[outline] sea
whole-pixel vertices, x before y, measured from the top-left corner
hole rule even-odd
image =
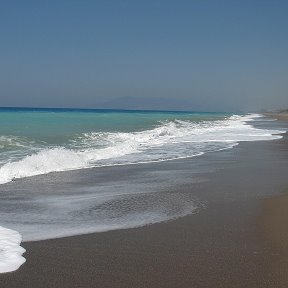
[[[184,159],[190,159],[191,163],[204,155],[230,149],[245,141],[263,141],[280,139],[284,130],[268,123],[275,121],[260,114],[248,114],[197,112],[116,110],[86,109],[0,108],[0,247],[0,273],[17,270],[25,261],[22,255],[25,251],[20,245],[22,239],[31,241],[119,229],[137,227],[173,219],[193,213],[202,205],[186,194],[166,193],[171,185],[171,174],[155,169],[151,175],[151,163],[161,163],[163,168],[167,163]],[[178,185],[176,176],[173,184]]]

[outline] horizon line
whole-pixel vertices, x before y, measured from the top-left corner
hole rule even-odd
[[[99,110],[106,111],[112,110],[119,111],[127,112],[125,111],[131,111],[138,112],[136,111],[143,112],[165,112],[196,113],[245,113],[242,111],[215,111],[207,110],[209,111],[199,110],[176,110],[166,109],[168,110],[162,109],[140,109],[110,108],[92,108],[68,107],[39,107],[19,106],[0,106],[0,109],[25,109],[30,110],[28,109],[43,110],[74,110],[91,111],[95,111]]]

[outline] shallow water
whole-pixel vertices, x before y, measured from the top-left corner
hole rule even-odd
[[[272,129],[258,129],[250,124],[264,117],[255,114],[245,115],[237,115],[218,113],[159,112],[139,111],[93,110],[21,109],[0,109],[0,183],[6,183],[16,179],[58,171],[63,171],[95,167],[143,163],[162,161],[191,157],[234,147],[241,141],[253,141],[279,139],[280,130]]]

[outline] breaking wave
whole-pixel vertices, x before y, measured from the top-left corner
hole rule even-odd
[[[178,120],[161,122],[153,129],[135,132],[99,132],[85,133],[69,141],[66,146],[59,146],[42,148],[31,152],[31,149],[25,150],[26,155],[21,155],[16,159],[12,157],[8,161],[4,162],[0,168],[0,184],[9,182],[17,178],[21,178],[53,172],[88,168],[94,167],[120,165],[161,161],[197,156],[209,152],[217,151],[231,148],[242,141],[248,141],[271,140],[281,138],[279,134],[283,131],[275,130],[259,129],[252,126],[249,122],[258,119],[261,115],[254,114],[243,116],[234,115],[223,120],[209,121],[188,121]],[[1,136],[0,141],[0,145],[24,145],[17,138],[8,140]]]

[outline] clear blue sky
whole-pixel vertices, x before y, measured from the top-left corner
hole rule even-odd
[[[202,0],[196,1],[119,0],[93,1],[18,1],[1,1],[0,20],[0,33],[1,37],[0,54],[0,106],[73,107],[98,107],[115,106],[123,108],[132,107],[136,103],[137,108],[158,108],[162,105],[162,109],[216,110],[276,108],[288,106],[288,1],[267,0],[233,1]]]

